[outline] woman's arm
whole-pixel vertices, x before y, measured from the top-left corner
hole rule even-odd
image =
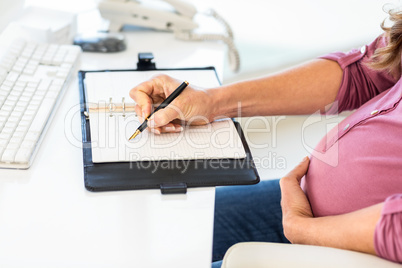
[[[224,86],[217,89],[211,90],[216,100],[214,107],[219,108],[214,112],[217,116],[222,115],[233,117],[237,116],[239,104],[241,108],[241,116],[271,115],[302,114],[308,114],[316,112],[318,110],[324,111],[325,107],[333,102],[337,95],[342,79],[342,70],[337,62],[323,59],[317,59],[312,61],[288,70],[261,78],[237,83]]]
[[[324,59],[318,59],[297,67],[275,74],[264,77],[205,90],[196,88],[190,84],[188,88],[166,108],[156,112],[147,125],[161,132],[175,130],[176,125],[169,123],[175,119],[188,120],[195,116],[205,117],[204,124],[223,116],[232,117],[243,116],[287,114],[303,114],[312,113],[318,110],[324,110],[325,106],[331,103],[335,100],[342,78],[342,70],[337,62]],[[170,77],[162,75],[141,84],[132,89],[130,94],[137,104],[136,111],[139,116],[146,116],[150,114],[152,105],[162,101],[175,89],[180,82]]]
[[[294,237],[294,243],[317,245],[337,248],[369,253],[374,255],[376,254],[374,244],[374,234],[377,222],[380,218],[383,202],[360,210],[341,215],[312,218],[299,218],[292,224],[293,228],[297,228],[298,235]]]

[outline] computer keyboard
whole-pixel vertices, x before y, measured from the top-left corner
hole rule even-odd
[[[0,60],[0,168],[12,168],[25,169],[29,168],[44,136],[52,114],[55,110],[63,91],[68,85],[70,79],[75,71],[79,58],[81,50],[78,46],[34,43],[23,40],[16,40]]]

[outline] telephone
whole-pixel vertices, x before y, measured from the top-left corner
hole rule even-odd
[[[141,1],[133,0],[101,0],[98,4],[98,8],[102,17],[109,21],[109,31],[120,31],[124,25],[133,25],[160,30],[173,32],[176,38],[182,40],[195,41],[208,40],[206,41],[218,40],[223,41],[228,47],[229,57],[229,61],[232,71],[237,72],[240,66],[240,59],[238,51],[233,40],[233,33],[228,23],[213,10],[205,11],[204,15],[214,18],[224,26],[225,30],[225,34],[203,34],[195,33],[195,30],[200,26],[193,20],[198,11],[192,4],[179,0],[145,0]]]

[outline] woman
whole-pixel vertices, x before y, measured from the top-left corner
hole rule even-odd
[[[318,145],[311,159],[306,158],[292,171],[280,180],[264,181],[255,186],[218,187],[216,194],[213,261],[221,260],[228,247],[238,242],[249,241],[287,242],[327,246],[375,254],[389,260],[402,263],[402,143],[400,138],[402,133],[402,108],[400,104],[402,93],[401,68],[402,22],[402,12],[390,10],[390,17],[394,24],[389,28],[383,27],[385,33],[368,45],[348,53],[333,53],[286,71],[262,78],[204,90],[191,87],[185,90],[172,104],[176,109],[166,108],[155,113],[147,125],[156,133],[181,131],[181,127],[172,120],[179,119],[189,120],[194,116],[204,116],[208,122],[222,116],[235,117],[240,102],[243,116],[297,114],[308,114],[319,110],[323,113],[333,113],[354,109],[358,109],[330,132]],[[159,76],[132,89],[131,95],[137,103],[136,112],[140,115],[150,115],[152,104],[160,102],[176,88],[180,82],[166,76]]]

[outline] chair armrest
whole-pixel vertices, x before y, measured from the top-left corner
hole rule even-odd
[[[279,268],[292,268],[296,267],[301,268],[320,268],[324,267],[329,268],[354,268],[358,267],[371,268],[401,268],[402,265],[368,254],[351,251],[325,247],[305,245],[285,244],[275,243],[250,242],[236,244],[227,251],[223,259],[222,268],[241,268],[250,267],[257,268],[261,267],[268,268],[272,267]]]

